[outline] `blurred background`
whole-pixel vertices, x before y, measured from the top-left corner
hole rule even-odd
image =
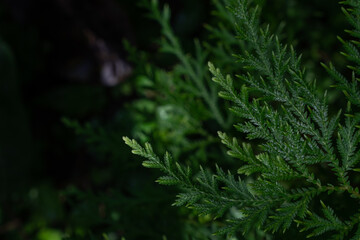
[[[142,168],[141,161],[132,156],[122,140],[122,136],[139,137],[148,140],[155,136],[154,127],[157,123],[151,106],[138,103],[144,96],[138,92],[146,71],[146,67],[155,67],[170,71],[177,62],[175,58],[159,51],[160,25],[147,17],[147,10],[139,6],[139,0],[0,0],[0,204],[0,239],[26,239],[49,240],[72,239],[197,239],[211,239],[211,225],[209,219],[199,218],[188,209],[171,207],[177,190],[160,186],[153,182],[159,174]],[[318,63],[331,61],[341,69],[346,65],[339,52],[341,48],[336,38],[347,26],[336,1],[318,0],[273,0],[258,2],[263,6],[262,19],[274,26],[281,26],[280,38],[294,45],[298,52],[303,53],[303,62],[310,74],[316,76],[321,91],[332,83]],[[160,2],[169,4],[172,13],[171,26],[187,53],[192,51],[193,39],[208,40],[208,34],[203,25],[214,23],[212,2],[207,0],[169,0]],[[335,92],[330,91],[330,102],[341,101]],[[151,93],[146,93],[144,98],[151,98]],[[138,110],[149,107],[148,111]]]

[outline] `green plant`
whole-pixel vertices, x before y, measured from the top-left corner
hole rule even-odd
[[[218,90],[218,86],[211,84],[207,81],[209,74],[206,67],[206,60],[209,55],[214,55],[218,53],[225,53],[222,48],[225,46],[228,47],[234,42],[234,37],[228,33],[226,28],[222,28],[222,34],[220,34],[218,29],[209,27],[210,32],[219,37],[225,34],[230,38],[223,40],[223,44],[216,48],[206,49],[202,47],[199,40],[194,41],[194,55],[187,54],[182,45],[179,38],[176,37],[170,25],[170,11],[168,6],[165,6],[163,11],[159,11],[158,1],[142,1],[143,7],[149,10],[149,17],[157,22],[161,25],[162,33],[163,37],[159,43],[161,53],[167,54],[176,61],[176,65],[172,67],[172,71],[165,71],[157,66],[149,64],[150,60],[146,59],[147,66],[137,78],[139,86],[139,91],[144,97],[131,105],[131,109],[139,109],[143,116],[145,111],[155,112],[150,121],[156,120],[156,124],[148,122],[146,126],[139,124],[138,129],[144,126],[144,131],[138,131],[133,134],[142,139],[149,139],[149,132],[157,135],[153,137],[165,145],[170,147],[176,158],[182,154],[201,155],[205,157],[204,152],[208,147],[213,145],[216,140],[213,136],[216,128],[228,129],[234,121],[231,115],[223,112],[220,106],[220,100],[217,94]],[[133,56],[134,62],[138,62],[138,52],[128,45],[127,46]],[[213,1],[217,4],[217,10],[221,17],[228,17],[222,11],[220,1]],[[229,60],[222,58],[224,62]]]
[[[350,67],[350,82],[330,64],[326,69],[336,82],[337,88],[344,92],[349,102],[344,115],[339,110],[337,114],[329,113],[326,92],[320,96],[314,79],[310,79],[301,67],[301,60],[292,47],[281,44],[277,37],[271,34],[268,26],[262,27],[259,22],[259,8],[252,3],[245,0],[226,1],[234,19],[242,53],[235,55],[244,71],[236,75],[237,82],[229,75],[225,76],[210,62],[209,69],[213,76],[213,81],[222,88],[218,95],[231,102],[231,111],[242,120],[234,126],[253,144],[241,143],[222,132],[218,133],[222,143],[228,148],[228,154],[239,161],[238,176],[231,171],[226,172],[217,166],[214,174],[210,169],[201,167],[199,173],[193,174],[191,168],[182,166],[167,153],[161,159],[147,142],[144,147],[134,140],[124,137],[125,143],[131,147],[133,153],[147,159],[142,164],[148,168],[160,169],[165,175],[157,179],[160,184],[177,186],[182,190],[173,205],[190,207],[200,214],[220,219],[226,225],[216,233],[235,235],[240,232],[245,235],[257,228],[270,232],[280,237],[287,231],[288,236],[299,239],[310,237],[330,239],[360,239],[360,212],[356,211],[360,197],[358,187],[359,181],[357,165],[360,159],[358,126],[360,120],[357,110],[360,100],[360,95],[357,85],[360,60],[358,49],[359,41],[345,41],[340,38],[346,51],[344,55],[355,65]],[[350,33],[357,40],[360,36],[360,1],[349,1],[341,2],[348,9],[342,8],[345,15],[354,28]],[[190,62],[184,73],[192,75],[189,71],[193,66]],[[213,118],[220,119],[216,113],[212,110]],[[166,9],[163,16],[166,20],[169,15]],[[203,95],[204,100],[210,107],[209,100]],[[175,45],[171,36],[167,36],[168,40]],[[223,121],[218,121],[219,127],[223,127]],[[167,26],[163,25],[164,30],[168,31]],[[176,81],[175,85],[184,83]]]

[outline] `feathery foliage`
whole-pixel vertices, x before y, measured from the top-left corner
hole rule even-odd
[[[343,200],[350,197],[355,205],[350,208],[357,209],[360,196],[358,188],[352,184],[350,173],[358,171],[357,166],[359,159],[359,131],[357,127],[360,115],[350,105],[360,106],[360,94],[357,86],[360,58],[357,40],[347,41],[340,39],[345,49],[344,55],[353,63],[349,68],[352,72],[350,81],[335,69],[334,65],[323,65],[336,82],[337,88],[343,91],[349,100],[347,112],[344,116],[340,111],[332,117],[328,111],[327,94],[318,95],[316,82],[307,78],[306,72],[301,66],[301,57],[297,55],[293,47],[282,44],[277,37],[270,33],[269,26],[262,27],[259,19],[260,9],[248,0],[227,1],[229,10],[232,14],[229,21],[235,21],[236,39],[231,35],[225,34],[219,30],[212,30],[214,34],[233,41],[239,41],[240,53],[234,55],[242,69],[236,76],[225,75],[211,63],[208,64],[215,83],[222,88],[218,95],[232,104],[230,110],[241,120],[234,127],[255,144],[242,143],[222,132],[218,133],[222,143],[228,148],[228,154],[239,162],[238,174],[245,175],[245,179],[216,167],[215,174],[201,167],[197,174],[192,174],[190,167],[185,167],[174,161],[168,152],[162,159],[155,154],[150,144],[146,143],[144,148],[134,140],[124,137],[125,143],[131,147],[133,153],[147,159],[142,163],[145,167],[159,169],[165,174],[156,181],[161,184],[178,186],[182,191],[177,197],[174,205],[191,207],[198,213],[226,220],[227,225],[216,233],[221,234],[246,234],[257,228],[274,233],[284,233],[291,228],[306,232],[307,237],[327,236],[331,239],[357,239],[359,235],[359,213],[344,214],[336,210],[351,206],[334,206],[333,198]],[[155,8],[153,12],[161,24],[166,38],[163,47],[178,56],[193,81],[200,81],[193,68],[198,67],[197,63],[193,65],[185,56],[173,49],[178,49],[178,42],[174,40],[167,24],[161,20],[168,20],[170,15],[167,7],[162,14]],[[355,30],[347,31],[355,39],[360,38],[360,3],[356,1],[344,1],[342,10]],[[222,128],[224,122],[213,109],[212,95],[206,95],[202,83],[197,83],[199,92]],[[238,217],[231,213],[233,208],[239,211]],[[210,84],[210,89],[217,89]],[[325,177],[321,172],[326,171]]]

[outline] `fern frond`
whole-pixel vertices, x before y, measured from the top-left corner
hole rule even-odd
[[[305,221],[300,223],[304,225],[304,226],[301,231],[311,230],[311,232],[307,237],[319,236],[320,235],[326,232],[331,231],[339,231],[345,228],[346,227],[344,223],[336,216],[333,210],[333,209],[321,202],[322,208],[322,210],[324,217],[320,217],[318,214],[308,212],[310,215],[310,221]]]
[[[360,134],[356,128],[360,118],[355,114],[346,114],[345,124],[341,126],[341,111],[332,116],[327,103],[327,92],[320,96],[316,89],[316,81],[309,81],[305,71],[301,67],[301,57],[296,54],[292,46],[283,45],[277,37],[271,34],[269,27],[261,28],[259,22],[259,7],[251,7],[251,3],[245,0],[229,1],[229,8],[236,25],[237,37],[248,46],[241,54],[235,55],[245,72],[232,77],[223,73],[210,62],[208,64],[212,79],[222,90],[218,95],[232,104],[230,110],[242,120],[233,126],[250,140],[257,140],[257,147],[252,147],[246,143],[242,143],[222,132],[218,132],[220,140],[228,149],[227,154],[239,161],[238,173],[250,176],[249,180],[243,180],[217,166],[215,174],[206,168],[200,167],[198,174],[192,175],[190,170],[173,161],[168,153],[160,160],[148,143],[143,147],[133,140],[124,137],[125,142],[133,149],[133,153],[147,158],[142,164],[146,167],[159,169],[166,174],[157,180],[161,184],[178,186],[184,191],[178,195],[174,205],[190,207],[199,213],[217,218],[227,216],[232,208],[242,213],[229,222],[218,234],[249,233],[252,229],[260,228],[273,232],[286,231],[296,222],[303,227],[301,231],[309,231],[308,237],[316,237],[326,233],[331,233],[333,239],[342,239],[349,234],[358,222],[354,218],[348,221],[341,221],[332,209],[321,201],[322,211],[321,216],[312,211],[314,199],[322,197],[324,192],[341,194],[345,193],[358,200],[360,196],[358,188],[351,186],[349,171],[355,170],[360,158],[359,142]],[[180,44],[175,40],[168,26],[169,12],[165,8],[163,14],[158,13],[154,15],[163,26],[165,39],[164,48],[178,57],[181,63],[180,70],[181,74],[188,72],[189,78],[196,88],[191,88],[207,105],[220,125],[224,127],[224,119],[218,117],[216,100],[211,99],[214,89],[202,80],[204,76],[200,66],[181,51]],[[325,67],[353,104],[360,106],[360,98],[355,71],[351,83],[331,65]],[[354,10],[343,10],[356,31],[360,31],[360,5],[353,1],[343,2],[352,6]],[[360,56],[357,43],[339,40],[343,42],[346,51],[345,55],[355,63],[355,70],[360,66]],[[198,62],[205,62],[205,56],[197,44]],[[210,30],[219,38],[221,31],[229,32],[221,27]],[[336,178],[325,178],[322,172],[331,172]],[[337,133],[338,140],[333,139]]]
[[[346,123],[345,126],[341,126],[338,133],[338,138],[337,143],[339,152],[341,156],[342,163],[342,167],[345,171],[349,170],[359,161],[358,157],[355,153],[358,144],[360,139],[359,140],[360,135],[359,131],[355,128],[355,121],[349,117],[346,119]]]
[[[150,168],[155,168],[159,169],[167,175],[160,177],[157,181],[162,184],[169,185],[176,185],[184,189],[185,192],[178,195],[174,205],[179,206],[185,205],[190,206],[202,214],[207,214],[211,213],[221,217],[230,207],[237,206],[251,205],[258,200],[253,196],[247,185],[239,179],[235,180],[231,174],[226,175],[220,168],[217,168],[217,175],[214,175],[205,169],[201,168],[198,176],[193,180],[190,168],[182,166],[176,162],[173,161],[170,154],[166,153],[162,161],[154,152],[150,144],[146,143],[144,148],[134,140],[124,137],[125,143],[132,148],[132,153],[144,157],[143,166]],[[225,186],[219,189],[220,184]]]
[[[212,113],[211,115],[221,127],[226,128],[226,120],[219,108],[218,104],[217,91],[216,86],[209,86],[205,80],[207,73],[204,67],[205,60],[208,53],[200,45],[199,41],[195,40],[194,44],[195,46],[195,57],[192,57],[188,54],[184,53],[180,42],[173,32],[170,23],[170,10],[168,5],[165,5],[161,11],[157,0],[153,0],[149,1],[142,1],[143,5],[150,10],[149,16],[160,24],[164,37],[161,44],[162,51],[172,54],[181,62],[177,67],[178,71],[189,77],[191,84],[185,84],[184,86],[192,85],[196,88],[191,89],[193,93],[202,99]],[[181,87],[181,83],[176,85]]]
[[[278,231],[281,230],[284,232],[290,227],[295,218],[299,217],[297,218],[303,219],[308,208],[308,203],[309,205],[310,199],[308,198],[304,198],[300,200],[295,202],[283,204],[280,208],[276,210],[278,212],[274,215],[269,217],[271,219],[269,224],[266,227],[266,229],[272,231],[273,233]]]
[[[356,66],[347,66],[353,71],[353,75],[351,81],[348,81],[343,75],[336,71],[334,67],[331,63],[327,67],[324,63],[322,65],[337,83],[336,87],[342,90],[351,103],[360,106],[360,93],[358,87],[358,82],[354,73],[359,74],[360,59],[360,55],[358,47],[357,41],[346,41],[339,37],[337,38],[342,44],[345,50],[346,51],[341,53],[352,63]],[[345,6],[351,6],[347,9],[343,7],[342,10],[345,16],[354,29],[355,30],[346,30],[349,34],[358,39],[360,39],[360,18],[359,20],[360,12],[360,4],[356,1],[344,1],[340,2]]]

